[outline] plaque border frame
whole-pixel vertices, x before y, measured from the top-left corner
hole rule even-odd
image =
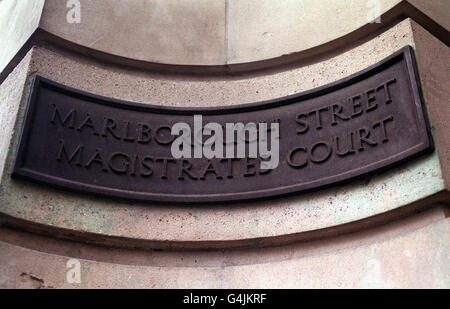
[[[12,177],[31,180],[40,184],[49,185],[54,187],[79,193],[88,193],[106,197],[145,202],[179,203],[183,204],[202,203],[220,203],[237,202],[274,198],[319,190],[347,182],[386,170],[407,161],[434,150],[430,127],[425,111],[417,65],[412,47],[408,45],[377,63],[361,71],[329,84],[296,94],[271,100],[248,104],[202,108],[170,107],[124,101],[93,94],[63,85],[38,75],[34,79],[22,129]],[[27,150],[30,130],[33,126],[34,112],[38,99],[39,90],[44,87],[82,99],[109,106],[159,114],[184,115],[210,115],[253,111],[282,106],[324,95],[360,81],[379,72],[400,59],[404,58],[407,68],[407,76],[410,82],[418,126],[424,128],[420,143],[415,146],[388,158],[340,174],[334,175],[309,182],[282,187],[245,192],[195,195],[183,194],[169,194],[131,191],[92,185],[44,174],[27,168],[23,166]]]

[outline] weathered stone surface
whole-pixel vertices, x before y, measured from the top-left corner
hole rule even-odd
[[[24,93],[26,87],[29,87],[30,84],[27,82],[32,51],[30,51],[27,55],[8,77],[0,86],[0,126],[3,130],[0,130],[0,178],[1,178],[4,170],[4,166],[9,150],[10,143],[14,132],[17,116]]]
[[[427,212],[374,229],[330,239],[275,248],[213,252],[159,252],[103,248],[56,240],[12,231],[4,228],[0,229],[0,288],[195,288],[449,288],[449,220],[443,208],[437,207]],[[81,266],[81,284],[67,283],[66,276],[68,270],[67,263],[71,258],[79,259]]]
[[[115,0],[105,2],[81,0],[81,23],[69,23],[66,17],[70,9],[65,1],[54,0],[24,1],[5,0],[1,2],[0,17],[0,26],[4,29],[15,29],[1,32],[0,39],[6,43],[0,51],[0,72],[38,27],[71,42],[79,44],[90,49],[117,56],[136,60],[159,63],[206,66],[243,63],[270,59],[319,47],[336,40],[342,40],[347,34],[352,33],[369,24],[369,20],[403,5],[403,9],[397,10],[397,16],[407,7],[414,7],[444,28],[450,29],[448,14],[449,10],[448,1],[442,0],[427,1],[421,0],[357,0],[318,2],[313,0],[301,1],[286,0],[282,1],[233,1],[225,0],[209,1],[205,0],[199,1],[157,1],[131,0],[126,2]],[[23,23],[24,18],[29,22]]]
[[[449,288],[449,211],[447,205],[435,205],[425,212],[394,222],[389,222],[432,202],[437,193],[448,191],[450,170],[448,67],[449,57],[448,47],[411,20],[406,19],[373,38],[343,50],[288,67],[242,75],[199,76],[160,74],[104,63],[42,42],[34,47],[0,86],[0,260],[0,288],[331,288]],[[372,65],[406,45],[413,45],[417,53],[426,106],[429,114],[437,151],[377,175],[325,190],[276,200],[209,207],[163,205],[121,202],[57,190],[23,181],[13,181],[10,177],[32,76],[39,74],[67,85],[105,96],[132,101],[172,106],[201,107],[241,104],[281,97],[330,83]],[[48,0],[41,27],[70,41],[111,54],[147,61],[190,64],[222,64],[265,59],[318,46],[352,31],[364,24],[366,1],[349,0],[330,3],[310,19],[318,26],[308,30],[298,18],[302,11],[297,2],[286,0],[287,11],[276,2],[247,1],[248,11],[243,1],[133,1],[108,1],[108,6],[99,12],[99,1],[82,0],[82,24],[67,24],[65,1]],[[0,71],[36,28],[40,15],[39,6],[44,1],[0,0],[0,26],[0,41],[7,42],[0,55]],[[448,29],[448,1],[409,0],[426,14]],[[67,261],[76,257],[81,263],[81,284],[69,284],[66,279]],[[314,239],[326,235],[326,239],[265,248],[259,246],[280,245],[284,236],[292,241]],[[140,250],[131,248],[139,240],[151,248],[169,248],[175,251]],[[126,246],[130,249],[90,245],[76,240],[88,240],[93,243]],[[403,1],[382,0],[383,11]],[[24,228],[37,229],[31,234],[13,229],[20,223]],[[338,21],[325,18],[333,13],[329,8],[337,8]],[[243,244],[254,248],[216,250]],[[180,248],[201,248],[201,251],[176,251]],[[323,5],[307,0],[302,5]],[[149,6],[155,16],[147,20]],[[352,9],[342,8],[342,3],[352,4]],[[13,227],[2,225],[8,217]],[[50,234],[49,238],[38,235],[43,232]],[[253,24],[253,28],[244,27],[246,22]],[[132,2],[140,9],[130,9]],[[59,239],[64,234],[70,241]],[[389,223],[375,228],[374,224]]]
[[[54,0],[47,0],[44,9],[43,16],[40,27],[65,39],[88,47],[115,55],[146,61],[176,64],[197,64],[208,65],[225,63],[225,1],[193,0],[166,0],[162,1],[152,0],[133,0],[123,1],[119,0],[97,1],[81,0],[81,23],[67,23],[65,19],[67,14],[66,1]]]
[[[412,27],[415,41],[418,50],[417,57],[420,74],[423,88],[424,96],[432,123],[432,127],[435,134],[435,139],[440,157],[441,166],[447,189],[450,189],[450,140],[448,136],[450,129],[450,82],[449,78],[450,74],[450,52],[448,47],[431,35],[421,27],[413,22]]]
[[[227,24],[228,42],[228,63],[242,63],[278,57],[284,55],[305,50],[328,42],[341,37],[363,26],[371,20],[370,16],[379,16],[401,1],[397,0],[391,0],[373,1],[373,6],[366,0],[332,1],[322,1],[308,0],[304,1],[288,0],[281,1],[237,0],[228,2],[228,12],[229,20]]]
[[[81,0],[81,10],[82,22],[78,24],[68,24],[65,19],[68,9],[64,1],[54,0],[47,0],[41,23],[41,28],[63,38],[90,48],[111,54],[128,58],[159,63],[193,65],[218,65],[244,63],[269,59],[300,52],[337,40],[369,24],[372,20],[389,11],[399,4],[411,4],[446,29],[450,29],[448,16],[449,8],[448,1],[442,0],[427,1],[421,0],[376,0],[316,1],[312,0],[300,1],[293,0],[273,1],[240,0],[194,1],[157,1],[131,0],[126,3],[118,0],[110,0],[107,5],[100,1]]]
[[[439,24],[445,28],[450,32],[450,3],[445,0],[431,0],[433,1],[425,0],[408,0],[408,2]]]
[[[17,142],[17,137],[1,183],[0,211],[13,217],[40,223],[52,227],[109,236],[164,242],[169,241],[235,241],[295,234],[341,225],[391,211],[444,190],[445,186],[437,153],[423,157],[385,173],[323,191],[263,202],[209,207],[166,206],[137,203],[132,204],[68,193],[25,182],[11,181],[10,175]],[[406,20],[374,39],[338,56],[302,67],[262,76],[249,76],[238,78],[208,79],[183,77],[179,79],[111,67],[52,48],[40,47],[34,49],[30,70],[67,85],[101,95],[140,102],[176,106],[213,106],[246,103],[283,96],[338,80],[373,64],[408,44],[415,45],[410,20]]]

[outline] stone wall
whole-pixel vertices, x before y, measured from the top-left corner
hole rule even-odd
[[[356,0],[324,2],[314,1],[146,1],[81,1],[81,24],[66,23],[66,1],[46,0],[42,11],[25,5],[14,10],[15,20],[1,8],[13,9],[15,0],[0,2],[0,21],[9,31],[3,33],[7,48],[0,50],[4,70],[0,77],[0,227],[0,287],[73,288],[127,287],[140,288],[301,288],[425,287],[448,288],[448,217],[450,161],[448,91],[449,62],[447,14],[450,10],[445,1],[434,1],[429,5],[421,1],[380,0],[380,24],[367,23],[367,1]],[[278,98],[332,83],[366,68],[408,45],[412,46],[417,57],[426,111],[429,117],[436,151],[401,164],[387,171],[322,190],[262,201],[230,204],[194,205],[127,202],[66,191],[11,178],[22,125],[33,78],[39,75],[71,87],[112,98],[149,104],[178,107],[213,107],[244,104]],[[80,285],[66,281],[67,261],[75,258],[81,262],[82,278]],[[21,22],[24,18],[32,21],[25,30]],[[23,34],[19,38],[12,35],[14,29]]]

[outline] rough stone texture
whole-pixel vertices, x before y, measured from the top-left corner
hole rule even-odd
[[[449,137],[450,127],[450,64],[450,51],[447,46],[432,36],[416,23],[412,23],[414,36],[417,48],[421,51],[417,56],[424,94],[430,116],[433,121],[433,128],[438,146],[443,174],[446,181],[447,188],[450,188],[450,141]]]
[[[101,95],[142,103],[180,107],[200,107],[234,105],[273,99],[307,90],[330,83],[357,72],[383,59],[408,44],[414,45],[410,19],[398,24],[372,40],[348,51],[331,57],[327,59],[318,59],[314,62],[298,67],[289,68],[280,72],[266,72],[260,74],[229,77],[193,77],[157,74],[107,65],[60,50],[50,47],[36,48],[33,57],[33,70],[56,81],[84,90]]]
[[[64,39],[92,49],[127,58],[149,62],[190,65],[222,65],[264,60],[302,51],[321,46],[355,31],[368,24],[369,17],[387,12],[400,3],[409,3],[446,29],[450,29],[450,3],[445,0],[345,0],[321,1],[307,0],[303,1],[289,0],[278,1],[234,0],[197,1],[191,0],[130,0],[125,2],[120,0],[96,1],[81,0],[81,23],[68,23],[66,17],[70,9],[66,7],[67,1],[53,0],[22,1],[7,0],[0,2],[0,28],[7,30],[0,32],[0,40],[5,43],[0,50],[0,73],[30,36],[38,27]],[[379,12],[373,15],[372,11],[376,6],[379,2]]]
[[[445,215],[446,210],[439,206],[427,212],[374,229],[330,239],[275,248],[213,252],[160,252],[116,249],[96,247],[51,239],[0,228],[0,288],[412,288],[450,288],[449,273],[449,220]],[[66,281],[67,263],[72,258],[79,259],[81,266],[81,284],[71,284]]]
[[[444,184],[437,154],[428,155],[385,173],[323,191],[270,201],[230,205],[217,205],[205,207],[165,206],[137,203],[125,203],[65,192],[23,182],[11,180],[10,175],[17,142],[16,136],[2,181],[0,195],[0,211],[13,217],[44,224],[48,226],[110,236],[161,241],[227,241],[268,237],[311,231],[344,224],[387,212],[442,191]],[[47,47],[36,47],[33,52],[30,70],[39,74],[70,86],[106,96],[147,103],[176,106],[213,106],[246,103],[283,96],[329,83],[356,72],[373,64],[408,44],[414,45],[413,34],[410,20],[405,20],[374,39],[340,55],[302,67],[260,76],[245,76],[237,78],[173,78],[173,76],[155,75],[103,65],[59,50]],[[20,126],[23,112],[18,120]],[[25,94],[22,103],[27,99]]]
[[[0,131],[0,177],[1,179],[4,169],[5,162],[9,151],[10,142],[14,132],[17,116],[24,92],[26,86],[29,87],[27,80],[29,72],[29,68],[32,52],[30,51],[21,62],[0,86],[0,127],[2,128]]]
[[[22,1],[12,0],[5,0],[0,2],[0,40],[1,44],[0,53],[0,74],[38,27],[45,0]]]
[[[64,21],[67,13],[66,1],[56,0],[47,0],[45,6],[41,24],[41,28],[69,40],[91,48],[112,54],[145,61],[178,64],[200,64],[205,65],[225,63],[225,1],[195,0],[130,0],[126,1],[118,0],[97,1],[81,0],[81,24],[71,24]]]

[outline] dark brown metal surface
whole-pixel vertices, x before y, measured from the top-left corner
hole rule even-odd
[[[411,47],[406,47],[378,64],[338,82],[303,93],[262,103],[207,109],[188,109],[170,108],[119,101],[82,92],[39,77],[35,79],[13,175],[73,190],[135,200],[190,203],[197,202],[235,201],[272,197],[320,188],[386,168],[433,149],[423,112],[415,64]],[[216,122],[221,124],[241,122],[245,123],[280,122],[280,163],[277,168],[268,172],[259,169],[259,159],[211,159],[172,159],[170,148],[170,126],[179,122],[193,123],[193,115],[203,115],[203,123]]]

